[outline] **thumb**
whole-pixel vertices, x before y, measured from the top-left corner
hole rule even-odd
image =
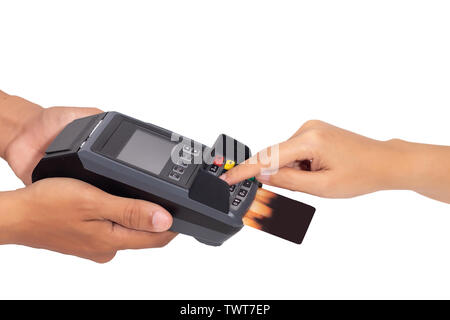
[[[159,205],[153,203],[141,200],[111,196],[103,207],[103,218],[114,222],[126,228],[142,231],[157,232],[167,231],[171,227],[173,220],[172,215]]]

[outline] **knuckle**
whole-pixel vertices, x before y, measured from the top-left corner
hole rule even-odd
[[[304,129],[315,128],[320,126],[324,123],[322,121],[314,119],[312,119],[305,122],[302,127]]]
[[[128,200],[128,201],[123,211],[122,216],[122,223],[126,226],[130,226],[128,227],[139,229],[142,223],[142,221],[140,213],[139,203],[135,200]]]
[[[49,117],[53,117],[57,119],[59,123],[68,123],[78,118],[78,116],[74,108],[56,107],[52,107],[48,109],[49,114],[48,112]]]
[[[305,134],[305,136],[311,143],[316,144],[320,144],[324,142],[327,138],[326,131],[319,128],[312,128],[314,129],[309,129]]]

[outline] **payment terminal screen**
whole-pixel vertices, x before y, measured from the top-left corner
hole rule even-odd
[[[137,129],[123,148],[117,157],[120,160],[142,169],[146,170],[157,175],[161,172],[167,162],[170,158],[172,150],[176,143],[157,135],[148,133],[143,130]]]

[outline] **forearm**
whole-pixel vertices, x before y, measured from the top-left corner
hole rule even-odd
[[[42,108],[39,106],[26,100],[16,96],[11,96],[1,91],[0,92],[0,157],[5,159],[6,153],[8,146],[23,129],[27,122],[38,114]]]
[[[386,183],[396,189],[407,189],[415,191],[425,196],[448,203],[450,203],[450,147],[406,142],[401,140],[394,140],[387,142],[389,146],[394,149],[392,163],[390,167],[390,173],[391,181]]]

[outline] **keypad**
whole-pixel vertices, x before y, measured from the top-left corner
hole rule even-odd
[[[246,180],[243,182],[243,186],[247,188],[250,188],[252,184],[252,182],[248,180]]]
[[[245,197],[247,195],[248,191],[244,189],[240,189],[238,193],[239,196],[241,197]]]
[[[238,204],[240,204],[242,200],[237,198],[235,198],[232,203],[232,205],[236,207],[240,205]]]
[[[169,178],[170,178],[174,180],[179,181],[181,177],[182,176],[178,173],[174,171],[172,171],[171,173],[170,171]]]
[[[173,179],[174,180],[179,181],[184,173],[185,173],[185,171],[188,166],[187,164],[181,161],[180,161],[175,165],[173,166],[172,170],[169,174],[169,178]]]
[[[185,168],[179,165],[176,165],[173,167],[173,171],[179,173],[180,175],[184,173],[185,169]]]
[[[253,185],[254,178],[250,178],[239,183],[229,186],[230,198],[230,209],[234,211],[238,210],[241,203],[245,202],[245,199],[248,195]],[[218,155],[213,158],[213,162],[207,168],[208,172],[217,176],[223,175],[225,173],[236,165],[235,161],[231,160],[227,160],[222,156]]]
[[[188,164],[180,160],[181,161],[178,161],[177,165],[183,167],[183,168],[187,168],[188,166]]]

